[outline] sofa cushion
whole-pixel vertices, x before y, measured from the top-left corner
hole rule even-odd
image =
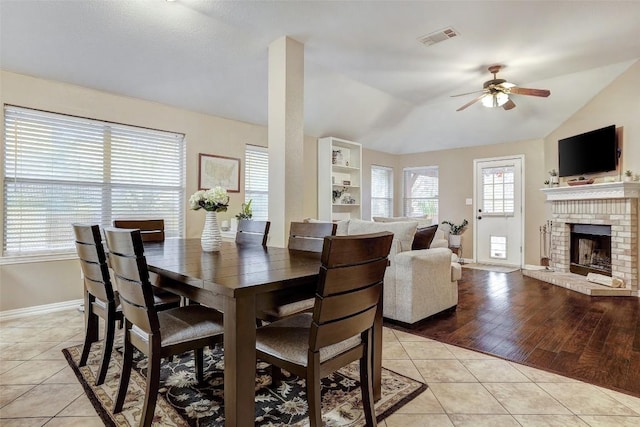
[[[396,248],[397,252],[402,252],[410,250],[417,227],[417,221],[396,222],[380,223],[355,219],[349,220],[348,233],[350,235],[374,233],[384,231],[388,231],[394,233],[393,241],[398,243]]]
[[[432,224],[432,219],[424,217],[373,217],[373,222],[382,222],[386,223],[391,222],[397,222],[418,221],[418,228],[421,228],[429,226]]]
[[[429,249],[436,233],[438,226],[437,224],[417,229],[412,243],[412,250]]]

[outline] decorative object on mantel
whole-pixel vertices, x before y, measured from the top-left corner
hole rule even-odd
[[[568,186],[585,185],[592,184],[594,183],[594,179],[587,179],[583,177],[580,177],[580,178],[572,180],[567,181]]]
[[[449,235],[449,242],[450,246],[455,247],[459,247],[461,244],[461,236],[464,232],[468,224],[468,220],[464,219],[461,224],[457,225],[449,221],[443,221],[442,223],[450,226]]]
[[[201,241],[202,251],[209,252],[219,251],[222,243],[222,239],[217,220],[217,212],[226,212],[228,207],[229,199],[226,189],[217,186],[208,190],[199,190],[190,197],[189,202],[191,209],[196,210],[203,209],[207,211],[204,225],[201,237]]]
[[[552,186],[558,186],[559,184],[559,178],[556,169],[552,169],[549,173],[550,178],[549,181]]]
[[[234,217],[239,220],[251,220],[252,218],[252,210],[251,206],[252,202],[251,198],[248,202],[242,203],[241,207],[241,211]]]
[[[633,179],[633,172],[630,170],[626,170],[624,173],[624,178],[623,178],[625,182],[631,182]]]

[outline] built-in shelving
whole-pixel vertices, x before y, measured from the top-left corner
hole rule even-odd
[[[331,137],[326,137],[318,139],[318,219],[328,221],[356,218],[360,219],[362,215],[361,210],[362,195],[361,190],[361,173],[362,149],[359,143]]]

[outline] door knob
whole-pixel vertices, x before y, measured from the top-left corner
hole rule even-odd
[[[482,219],[482,216],[477,216],[477,219],[480,220]]]

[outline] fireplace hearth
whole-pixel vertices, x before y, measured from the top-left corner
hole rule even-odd
[[[640,228],[640,182],[615,182],[569,187],[558,187],[542,189],[551,205],[552,220],[550,270],[537,270],[523,271],[527,275],[560,286],[590,295],[602,295],[639,296],[640,268],[639,232]],[[586,281],[586,276],[590,271],[622,280],[624,288],[611,288]]]

